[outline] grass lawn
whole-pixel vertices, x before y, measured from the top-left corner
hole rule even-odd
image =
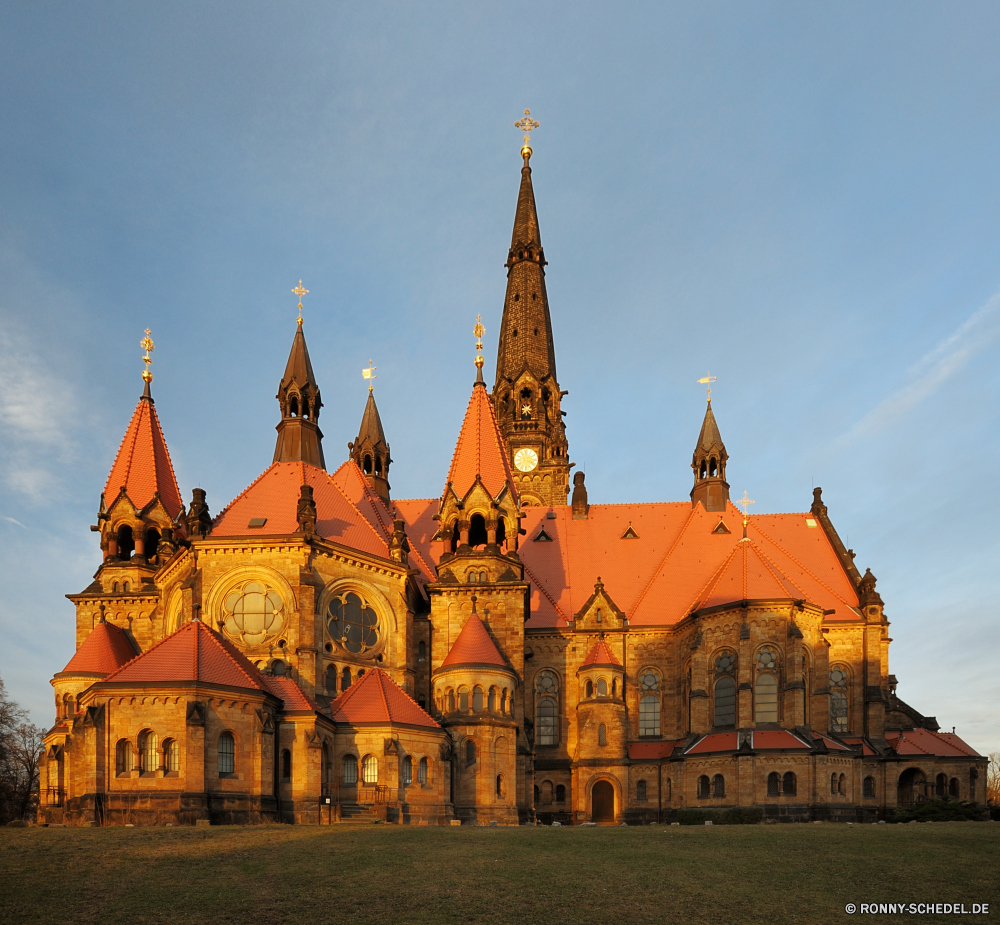
[[[973,920],[1000,919],[1000,825],[988,823],[934,823],[906,825],[812,825],[610,828],[416,828],[387,826],[314,828],[283,826],[187,828],[0,829],[0,923],[138,925],[151,922],[244,923],[521,923],[622,925],[626,923],[816,923],[864,920],[963,921],[973,918],[953,915],[849,916],[843,911],[847,902],[990,902],[990,914]]]

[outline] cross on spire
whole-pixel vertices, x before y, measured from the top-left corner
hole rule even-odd
[[[293,288],[291,291],[298,296],[298,318],[297,322],[300,326],[303,322],[302,313],[302,296],[309,293],[309,290],[305,289],[302,284],[302,280],[300,279],[297,287]]]
[[[753,500],[749,499],[747,491],[745,489],[743,498],[737,500],[735,504],[742,507],[743,511],[743,516],[744,536],[745,534],[745,529],[748,523],[748,506],[755,503]]]
[[[150,336],[150,329],[146,328],[144,332],[145,336],[140,343],[140,347],[145,353],[142,359],[145,365],[142,375],[143,380],[147,385],[152,381],[153,376],[149,369],[152,359],[150,354],[154,349],[154,344]]]
[[[530,118],[530,109],[524,110],[524,117],[515,123],[515,128],[524,133],[523,146],[521,152],[526,164],[532,154],[532,150],[530,146],[530,132],[539,127],[539,122]]]
[[[372,360],[370,359],[368,368],[363,368],[362,373],[364,379],[369,380],[369,392],[373,392],[373,381],[378,378],[375,374],[375,369],[378,369],[373,364]]]
[[[699,379],[698,384],[707,384],[708,388],[708,402],[711,402],[711,383],[717,381],[717,377],[712,375],[709,370],[708,375]]]

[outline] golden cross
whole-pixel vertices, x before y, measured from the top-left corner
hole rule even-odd
[[[291,291],[298,296],[298,324],[301,325],[303,321],[302,316],[302,296],[309,293],[309,290],[305,289],[302,284],[302,280],[300,279],[297,287],[293,288]]]
[[[524,117],[515,123],[515,128],[524,133],[524,141],[521,154],[526,158],[530,158],[532,151],[530,144],[530,132],[539,127],[539,122],[530,118],[530,110],[526,109],[524,112]]]
[[[377,367],[374,367],[371,359],[369,359],[369,368],[363,368],[362,373],[364,379],[369,380],[369,388],[370,394],[373,390],[372,380],[378,379],[374,372]]]
[[[481,319],[481,315],[477,315],[476,324],[473,331],[476,338],[477,357],[475,361],[476,367],[482,368],[484,361],[482,357],[482,347],[483,349],[482,339],[485,333],[485,328],[482,323]]]
[[[744,527],[746,527],[748,520],[747,510],[748,506],[755,503],[753,500],[749,499],[747,491],[745,489],[743,498],[736,501],[735,504],[743,508],[743,519]]]
[[[150,328],[145,328],[145,337],[141,340],[140,345],[141,349],[145,351],[143,359],[145,366],[142,376],[144,382],[148,383],[152,381],[153,377],[151,372],[149,371],[149,367],[152,362],[150,354],[155,349],[154,344],[150,336]]]
[[[698,382],[700,384],[708,384],[708,401],[711,402],[711,383],[717,381],[717,376],[712,376],[710,371],[707,376],[699,379]]]

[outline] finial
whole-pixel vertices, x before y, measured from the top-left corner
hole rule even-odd
[[[745,489],[743,498],[736,501],[735,503],[743,508],[743,539],[747,538],[746,530],[748,523],[748,506],[755,503],[753,500],[749,499],[747,491]]]
[[[305,289],[302,284],[302,280],[300,279],[297,287],[293,288],[291,291],[298,296],[298,318],[297,323],[301,326],[303,322],[302,313],[302,296],[309,293],[309,290]]]
[[[530,110],[526,109],[524,112],[524,117],[515,123],[515,128],[524,133],[523,146],[521,152],[525,166],[527,166],[533,150],[530,146],[530,132],[539,127],[539,122],[530,118]]]
[[[485,328],[481,320],[481,315],[477,315],[476,324],[474,327],[473,332],[476,339],[476,345],[477,355],[475,360],[475,364],[477,368],[477,383],[484,382],[482,373],[484,362],[482,355],[482,350],[483,346],[482,339],[485,333]]]
[[[100,605],[100,618],[99,623],[106,623],[105,609],[105,604],[102,602]]]
[[[369,392],[373,392],[373,386],[372,382],[376,379],[375,370],[378,367],[374,367],[371,359],[370,358],[368,367],[362,369],[362,374],[364,379],[369,380]]]
[[[709,371],[707,376],[699,379],[698,384],[707,384],[708,388],[708,402],[711,403],[711,383],[717,381],[717,377],[712,375]]]

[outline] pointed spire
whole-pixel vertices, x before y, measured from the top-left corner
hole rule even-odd
[[[725,512],[729,498],[729,486],[725,479],[725,473],[728,456],[712,409],[711,398],[709,398],[697,444],[692,457],[692,468],[694,472],[694,486],[691,492],[692,507],[701,502],[707,512]]]
[[[349,445],[350,457],[363,472],[369,484],[384,502],[388,505],[390,488],[388,477],[389,466],[391,462],[390,453],[372,390],[370,388],[357,439]]]
[[[322,404],[319,388],[315,379],[301,321],[299,320],[289,356],[276,398],[279,402],[282,418],[277,427],[278,434],[273,462],[302,461],[321,468],[326,468],[322,447],[322,434],[317,423]]]
[[[452,646],[450,651],[442,663],[441,667],[475,664],[486,664],[506,667],[506,662],[489,633],[476,613],[472,613]]]

